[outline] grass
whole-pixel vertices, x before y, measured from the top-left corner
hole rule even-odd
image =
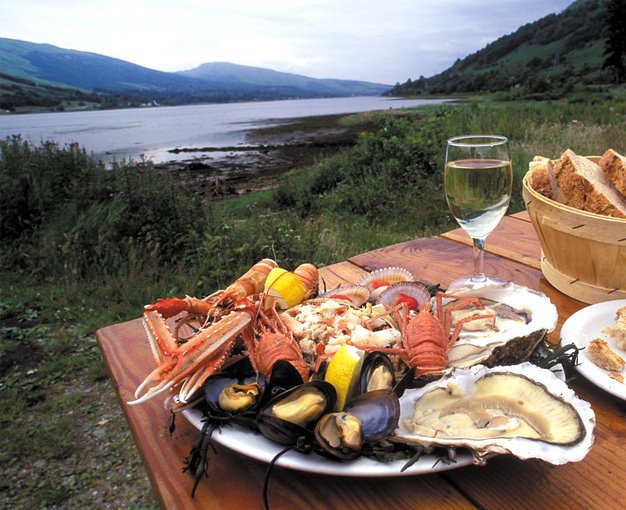
[[[282,177],[279,188],[216,202],[202,202],[173,181],[156,174],[149,163],[122,165],[107,172],[77,147],[31,146],[16,140],[1,142],[0,172],[2,245],[0,276],[0,427],[0,464],[5,472],[0,483],[0,508],[81,508],[98,506],[98,501],[117,501],[120,507],[149,508],[155,505],[140,460],[104,368],[94,337],[97,328],[138,317],[144,304],[166,295],[204,295],[225,285],[261,257],[275,258],[283,267],[292,268],[306,260],[322,266],[368,250],[422,236],[432,235],[456,227],[445,205],[441,185],[445,139],[455,134],[487,132],[509,136],[515,175],[514,196],[509,212],[522,210],[521,179],[535,154],[554,157],[569,147],[582,154],[600,154],[609,146],[626,153],[626,93],[602,93],[546,102],[504,102],[482,98],[469,103],[353,115],[343,122],[368,125],[354,148]]]

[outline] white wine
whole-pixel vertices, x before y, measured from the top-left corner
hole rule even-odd
[[[468,159],[447,162],[444,173],[446,200],[453,215],[462,228],[473,238],[484,239],[493,230],[507,210],[510,201],[512,186],[512,175],[511,162],[494,159]]]

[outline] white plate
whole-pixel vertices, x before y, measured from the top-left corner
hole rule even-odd
[[[434,473],[459,468],[472,464],[472,455],[467,452],[457,452],[456,462],[446,464],[438,460],[436,456],[424,455],[414,464],[402,473],[401,468],[406,464],[407,460],[397,460],[386,463],[365,457],[361,457],[355,460],[342,462],[332,460],[313,453],[307,454],[291,451],[281,456],[276,463],[277,466],[295,470],[321,474],[354,477],[395,477]],[[236,452],[263,462],[269,463],[284,447],[267,439],[259,433],[234,425],[227,425],[214,432],[212,437],[214,441]],[[183,410],[184,415],[195,428],[202,430],[202,413],[196,409]]]
[[[573,343],[579,348],[583,349],[587,347],[588,342],[596,338],[601,338],[607,341],[612,350],[624,358],[626,353],[616,347],[616,342],[601,330],[605,327],[614,324],[615,313],[617,309],[626,305],[626,299],[599,303],[583,308],[568,318],[561,329],[561,345]],[[626,400],[626,385],[611,378],[606,371],[595,365],[590,359],[585,350],[581,351],[578,358],[579,363],[576,367],[578,372],[595,385],[616,396]],[[626,378],[626,367],[621,373]]]

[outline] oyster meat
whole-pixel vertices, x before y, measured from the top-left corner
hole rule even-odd
[[[486,308],[479,312],[495,315],[495,321],[487,319],[471,320],[465,323],[459,337],[448,352],[448,367],[466,368],[478,364],[488,365],[515,364],[526,361],[539,342],[556,327],[558,314],[556,308],[547,296],[540,292],[511,283],[500,285],[493,285],[475,289],[459,289],[450,293],[456,296],[466,297],[478,297]],[[452,312],[452,327],[459,320],[477,311],[476,307],[471,306],[466,309],[459,309]]]
[[[589,403],[578,398],[574,392],[552,372],[529,363],[494,368],[478,365],[468,369],[456,369],[445,377],[418,389],[407,389],[400,399],[400,420],[393,439],[402,442],[451,448],[464,447],[471,449],[476,463],[481,464],[491,455],[503,453],[510,453],[522,459],[537,458],[553,464],[560,464],[581,460],[592,446],[595,416]]]

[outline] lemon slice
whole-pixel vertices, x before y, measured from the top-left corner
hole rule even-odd
[[[267,276],[265,283],[265,292],[270,296],[276,299],[278,306],[283,309],[289,308],[302,302],[306,294],[306,290],[304,286],[297,276],[293,273],[281,268],[273,268]]]
[[[346,402],[350,400],[357,389],[364,357],[364,351],[349,345],[342,345],[335,353],[329,362],[325,376],[325,380],[333,385],[337,393],[336,411],[342,411]]]

